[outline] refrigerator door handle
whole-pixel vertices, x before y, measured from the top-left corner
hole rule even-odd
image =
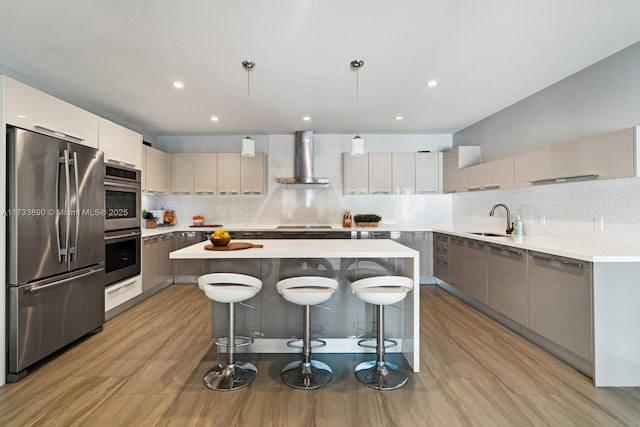
[[[75,240],[74,245],[70,250],[70,255],[69,257],[70,261],[77,260],[78,246],[78,238],[80,226],[80,199],[79,182],[78,165],[78,161],[77,152],[73,152],[73,159],[74,171],[75,177],[74,176],[75,185],[75,193],[76,207],[74,216],[75,222]]]
[[[93,275],[94,275],[104,270],[104,268],[100,268],[94,269],[84,273],[65,278],[65,279],[42,285],[33,284],[31,288],[30,286],[29,291],[30,293],[34,293],[50,288],[63,285],[73,281]]]
[[[56,177],[56,185],[55,216],[56,238],[57,242],[58,254],[58,262],[61,264],[66,253],[61,247],[60,228],[60,202],[59,204],[60,196],[60,165],[64,163],[64,158],[59,156]]]
[[[70,163],[69,152],[68,150],[64,150],[65,173],[66,183],[65,204],[65,208],[64,213],[66,217],[65,244],[65,250],[67,264],[70,264],[69,248],[69,244],[70,232],[69,234],[71,216],[70,218],[70,176],[69,167]]]

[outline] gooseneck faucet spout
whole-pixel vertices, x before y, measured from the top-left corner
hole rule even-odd
[[[498,207],[502,207],[506,210],[507,216],[507,223],[506,234],[511,234],[514,230],[514,226],[512,222],[511,221],[511,216],[509,208],[504,204],[500,203],[493,206],[489,214],[490,216],[494,216],[495,210]]]

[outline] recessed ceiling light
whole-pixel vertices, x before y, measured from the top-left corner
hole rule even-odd
[[[26,115],[22,114],[21,114],[16,117],[23,119],[27,117]]]
[[[309,116],[304,116],[303,119],[305,121],[310,121],[311,119],[311,117]]]
[[[181,89],[185,86],[184,85],[183,82],[179,81],[174,81],[173,84],[174,88]]]
[[[438,85],[438,82],[435,80],[431,80],[426,83],[427,88],[428,87],[434,87]]]
[[[211,119],[211,121],[216,122],[220,121],[218,120],[220,119],[216,116],[212,116]]]
[[[396,116],[395,119],[397,121],[403,120],[403,117],[401,116]]]

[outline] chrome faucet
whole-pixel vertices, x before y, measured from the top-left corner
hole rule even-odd
[[[493,206],[489,214],[490,216],[494,216],[495,210],[498,207],[502,207],[506,210],[507,216],[507,225],[506,234],[511,234],[514,230],[514,226],[511,220],[510,210],[509,209],[505,204],[500,203]]]

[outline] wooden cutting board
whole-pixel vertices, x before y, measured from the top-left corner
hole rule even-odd
[[[215,246],[211,244],[204,245],[204,250],[224,251],[239,250],[253,248],[261,248],[264,246],[260,244],[256,244],[245,242],[231,242],[225,246]]]

